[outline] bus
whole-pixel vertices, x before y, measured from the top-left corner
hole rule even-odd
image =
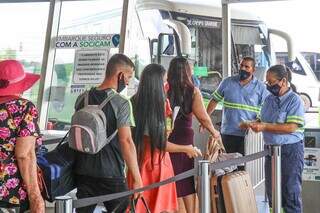
[[[195,3],[186,3],[163,0],[138,0],[136,6],[139,18],[144,21],[142,29],[150,41],[151,58],[153,62],[160,63],[167,68],[171,59],[177,55],[184,55],[191,59],[196,66],[206,71],[199,74],[200,86],[204,98],[209,99],[212,93],[217,87],[222,79],[222,10],[220,1],[212,1],[212,5],[203,5]],[[245,56],[249,56],[254,58],[256,62],[256,77],[264,82],[267,68],[277,63],[275,56],[272,38],[274,36],[282,38],[286,42],[289,55],[293,56],[287,64],[291,69],[295,71],[298,64],[301,72],[294,72],[293,82],[297,85],[298,89],[302,96],[305,104],[306,110],[319,104],[320,88],[318,82],[312,80],[313,88],[301,86],[301,78],[309,82],[309,76],[301,74],[313,72],[304,58],[300,55],[295,53],[292,40],[288,34],[279,30],[269,29],[264,22],[255,15],[245,11],[239,10],[231,10],[232,63],[231,68],[233,76],[238,73],[240,60]],[[149,22],[153,22],[153,27]],[[170,28],[166,29],[165,25]]]
[[[292,77],[294,84],[296,84],[299,93],[304,102],[306,108],[315,107],[320,106],[319,100],[320,82],[319,80],[320,76],[320,60],[319,62],[320,55],[319,53],[307,52],[302,52],[297,55],[297,59],[291,62],[289,61],[287,52],[276,52],[276,59],[278,63],[285,64],[291,68],[292,72]]]
[[[138,0],[128,9],[128,15],[124,53],[133,60],[136,68],[135,76],[128,88],[128,95],[134,94],[140,74],[144,67],[152,62],[161,64],[167,68],[171,59],[176,56],[181,55],[188,57],[194,64],[194,70],[200,82],[200,88],[205,101],[209,100],[213,91],[217,88],[223,77],[222,72],[221,1],[212,1],[212,5],[202,5],[195,3],[190,4],[164,0]],[[238,65],[242,57],[249,56],[255,58],[257,66],[256,76],[264,81],[266,69],[276,63],[274,51],[271,44],[270,34],[280,35],[287,43],[290,55],[292,43],[289,36],[276,30],[268,29],[264,22],[254,15],[240,10],[231,10],[232,20],[232,74],[237,74],[239,69]],[[74,63],[76,50],[67,48],[56,49],[53,73],[50,87],[45,93],[48,97],[49,104],[45,120],[53,129],[68,130],[74,109],[74,103],[80,92],[95,85],[91,84],[76,85],[73,81],[73,75],[75,71]],[[103,1],[98,2],[84,1],[80,3],[71,1],[64,3],[60,22],[58,35],[120,34],[122,3],[114,0],[114,5]],[[300,57],[296,57],[303,69],[309,69],[305,60]],[[213,116],[215,124],[221,121],[221,112]],[[120,50],[114,47],[110,52],[109,56]],[[79,11],[74,11],[75,3]],[[73,12],[77,13],[70,17]],[[92,11],[86,8],[93,8]]]

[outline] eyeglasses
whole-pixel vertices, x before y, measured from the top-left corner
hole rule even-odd
[[[269,86],[273,86],[280,82],[282,79],[280,80],[277,79],[276,81],[271,83],[267,81],[266,81],[263,83]]]

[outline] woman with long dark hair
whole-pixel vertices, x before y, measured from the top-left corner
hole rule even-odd
[[[169,88],[168,95],[172,109],[179,109],[176,119],[174,122],[174,127],[169,139],[170,142],[181,145],[193,145],[194,141],[194,132],[192,128],[192,120],[193,114],[198,119],[201,125],[209,131],[212,136],[216,138],[219,137],[219,132],[215,130],[210,118],[207,113],[203,103],[202,96],[199,89],[194,86],[192,82],[192,72],[187,59],[183,57],[176,57],[171,61],[168,72],[168,78]],[[195,198],[196,200],[195,191],[194,178],[192,177],[177,182],[177,192],[180,209],[184,205],[188,213],[193,213],[197,211],[195,208]],[[193,168],[195,162],[183,153],[172,153],[170,154],[175,174],[176,175]]]
[[[172,165],[168,152],[184,152],[190,157],[194,157],[198,156],[197,150],[192,146],[182,146],[173,144],[167,141],[165,115],[165,106],[166,96],[164,86],[166,75],[166,71],[161,65],[155,64],[151,64],[146,66],[142,73],[138,90],[136,94],[132,99],[134,116],[135,116],[136,126],[133,132],[134,141],[137,149],[139,164],[139,168],[144,186],[167,179],[174,176]],[[145,191],[143,195],[152,213],[169,212],[176,212],[178,207],[175,183],[171,183],[152,190]],[[142,202],[138,201],[136,208],[136,212],[145,212]],[[128,179],[129,187],[130,185],[130,173]]]
[[[298,95],[295,87],[291,82],[291,71],[286,67],[282,65],[276,65],[269,68],[266,78],[267,82],[267,88],[271,94],[266,98],[261,110],[261,122],[250,123],[249,126],[256,132],[263,132],[264,141],[267,146],[274,145],[281,145],[281,172],[282,176],[281,180],[282,204],[285,213],[298,213],[302,212],[302,199],[301,195],[302,175],[304,163],[304,133],[304,107],[302,99]],[[271,157],[266,155],[265,165],[266,183],[266,189],[270,206],[272,206],[271,167]]]

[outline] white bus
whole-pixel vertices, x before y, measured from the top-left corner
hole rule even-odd
[[[151,45],[151,56],[154,62],[160,63],[166,67],[173,56],[180,55],[184,55],[195,61],[195,65],[204,68],[208,73],[200,77],[200,88],[205,98],[210,98],[210,94],[216,89],[222,77],[222,29],[221,24],[222,10],[220,1],[212,1],[212,5],[202,5],[195,3],[191,4],[164,0],[137,0],[137,10],[144,34],[150,41]],[[270,35],[273,34],[285,40],[287,44],[289,54],[294,56],[291,60],[292,63],[286,63],[293,69],[293,83],[297,85],[298,90],[303,96],[307,109],[312,105],[317,106],[319,102],[320,85],[318,81],[314,81],[314,76],[312,71],[305,59],[294,52],[293,43],[289,35],[284,32],[277,30],[268,29],[264,22],[256,16],[245,11],[235,10],[231,10],[232,48],[232,74],[236,74],[239,69],[239,63],[242,57],[249,56],[255,58],[257,69],[256,75],[259,79],[264,81],[266,69],[272,65],[277,63],[273,49]],[[303,79],[307,82],[312,82],[312,86],[303,83]]]
[[[171,59],[177,55],[186,55],[195,62],[196,66],[204,68],[208,74],[200,77],[200,88],[206,101],[210,98],[212,93],[221,81],[222,77],[221,55],[222,51],[221,26],[221,3],[217,0],[213,0],[211,5],[199,5],[195,3],[189,4],[163,0],[138,0],[134,6],[134,1],[130,1],[131,5],[128,12],[128,20],[126,32],[126,41],[124,51],[135,63],[136,69],[136,75],[138,79],[142,70],[147,64],[153,62],[160,63],[167,67]],[[123,2],[114,0],[111,5],[108,1],[86,1],[76,2],[72,1],[64,2],[59,27],[59,35],[114,34],[120,34],[121,19]],[[265,71],[268,67],[276,62],[270,43],[270,32],[280,33],[274,30],[270,31],[263,22],[250,13],[236,10],[232,10],[232,68],[233,74],[237,73],[239,60],[244,56],[251,56],[255,58],[257,66],[257,77],[264,80]],[[54,129],[67,129],[74,109],[74,103],[79,93],[74,91],[72,79],[74,68],[75,49],[56,49],[53,77],[50,86],[51,90],[45,93],[49,95],[49,104],[46,117],[48,121],[54,123]],[[297,60],[301,65],[302,69],[306,70],[310,68],[304,60],[298,56]],[[288,43],[290,53],[291,51],[290,38],[284,34],[279,33]],[[110,49],[110,54],[118,52],[118,48]],[[311,102],[318,97],[320,89],[316,88],[315,98]],[[94,85],[80,85],[82,89],[87,88]],[[128,91],[132,93],[136,86],[131,86]],[[78,10],[73,10],[76,5]],[[299,84],[296,83],[300,91]]]

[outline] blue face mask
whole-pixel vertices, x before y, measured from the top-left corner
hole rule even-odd
[[[250,76],[251,78],[251,73],[246,71],[247,70],[240,70],[239,73],[241,82],[242,81],[248,79]]]
[[[275,96],[279,96],[279,95],[281,88],[278,84],[277,84],[270,86],[271,85],[267,85],[267,90],[272,94]]]

